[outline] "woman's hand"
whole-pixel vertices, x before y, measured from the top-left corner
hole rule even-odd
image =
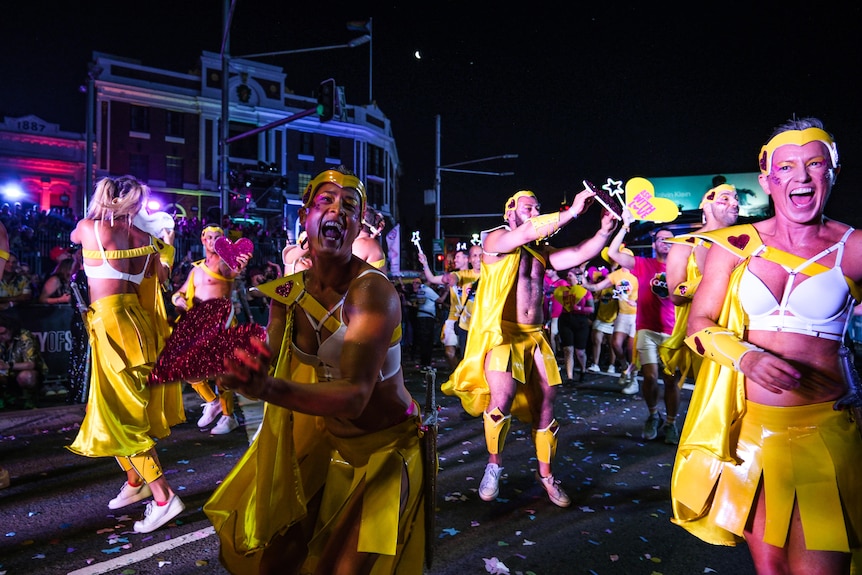
[[[748,381],[755,383],[772,393],[781,394],[785,390],[796,390],[800,385],[801,373],[789,363],[766,351],[751,351],[745,353],[739,363],[739,369],[746,377]]]

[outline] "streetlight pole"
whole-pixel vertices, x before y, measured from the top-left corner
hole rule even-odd
[[[221,213],[222,219],[229,214],[229,143],[227,142],[229,135],[229,76],[230,58],[229,54],[230,46],[230,30],[233,11],[236,0],[224,0],[223,15],[224,28],[220,54],[222,66],[221,99],[221,118],[219,129],[220,158],[219,165],[219,182]]]
[[[219,184],[222,218],[229,213],[229,192],[230,188],[229,177],[229,146],[231,141],[258,133],[299,118],[314,114],[314,110],[308,110],[235,137],[230,139],[229,121],[230,103],[229,95],[230,43],[230,32],[231,22],[236,0],[224,0],[224,10],[223,14],[224,26],[221,50],[222,73],[221,94],[221,120],[219,132],[220,157],[219,168]],[[369,18],[368,33],[353,39],[344,44],[250,54],[238,56],[233,56],[234,59],[262,57],[303,53],[345,48],[353,48],[372,42]],[[371,95],[371,74],[369,70],[369,98]]]
[[[94,139],[95,91],[95,81],[102,72],[102,68],[93,62],[89,64],[88,69],[86,89],[87,94],[86,113],[86,139],[85,162],[85,180],[82,201],[83,210],[80,215],[86,214],[88,209],[89,196],[93,191],[93,167],[95,163],[94,152]]]
[[[514,172],[502,172],[480,171],[468,169],[462,169],[457,167],[498,159],[514,159],[518,158],[518,154],[506,154],[465,161],[442,166],[440,165],[441,153],[441,115],[436,115],[436,146],[435,169],[435,239],[442,239],[440,223],[441,217],[440,209],[441,191],[441,173],[444,172],[466,173],[480,175],[505,176],[514,175]]]

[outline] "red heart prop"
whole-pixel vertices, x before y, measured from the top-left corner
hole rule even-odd
[[[740,250],[744,249],[751,239],[749,235],[745,234],[738,236],[732,236],[728,237],[728,243]]]
[[[239,264],[237,260],[238,256],[243,255],[250,255],[253,253],[254,245],[252,241],[247,238],[240,238],[234,243],[230,241],[227,237],[222,236],[217,238],[214,244],[214,250],[216,254],[223,259],[228,266],[235,270],[239,268]]]
[[[224,372],[223,362],[225,357],[232,356],[234,349],[240,348],[250,353],[255,353],[250,344],[250,338],[255,337],[266,341],[266,331],[263,326],[253,323],[227,327],[232,318],[232,304],[229,298],[218,298],[201,302],[197,301],[176,325],[173,332],[167,341],[148,379],[149,384],[166,383],[176,381],[196,381],[214,377]]]

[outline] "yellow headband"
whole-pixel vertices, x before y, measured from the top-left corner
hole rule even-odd
[[[524,197],[531,197],[536,198],[535,194],[531,191],[527,190],[521,190],[516,193],[507,200],[505,206],[505,211],[503,217],[504,221],[508,221],[509,215],[515,211],[517,207],[517,202],[519,198]]]
[[[356,190],[360,197],[360,214],[364,213],[366,206],[366,193],[364,185],[357,176],[349,175],[344,174],[336,170],[326,170],[318,175],[310,181],[302,197],[303,207],[308,208],[313,200],[314,194],[321,185],[328,182],[336,184],[343,189],[348,188]]]
[[[720,196],[722,192],[729,192],[734,194],[738,193],[734,185],[728,184],[722,184],[709,190],[704,196],[699,206],[699,209],[703,209],[704,205],[710,203],[714,203],[716,199]]]
[[[779,134],[774,137],[762,147],[759,156],[759,164],[761,173],[766,174],[770,173],[772,166],[772,157],[776,149],[784,145],[793,145],[802,146],[814,141],[820,141],[825,145],[829,151],[832,162],[832,168],[838,167],[838,156],[837,147],[834,141],[830,135],[822,129],[813,127],[802,130],[789,130]]]
[[[209,232],[216,232],[224,235],[224,230],[220,226],[211,225],[204,227],[201,233],[201,239]]]

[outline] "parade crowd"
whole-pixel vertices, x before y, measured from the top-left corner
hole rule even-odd
[[[390,277],[380,237],[386,223],[368,205],[363,181],[343,165],[322,171],[307,185],[298,216],[305,232],[273,259],[240,247],[243,233],[231,234],[230,222],[165,221],[142,210],[149,189],[131,175],[98,181],[87,215],[74,224],[68,245],[51,254],[55,269],[41,279],[27,276],[8,237],[0,299],[4,310],[34,303],[81,306],[84,377],[68,385],[67,396],[89,407],[70,451],[85,457],[115,457],[125,480],[109,509],[149,500],[133,531],[147,534],[177,519],[186,508],[162,472],[154,444],[185,420],[180,389],[187,382],[203,401],[197,426],[219,436],[240,427],[233,412],[236,394],[266,402],[263,419],[247,451],[202,507],[220,539],[220,559],[230,573],[422,573],[427,539],[428,488],[438,468],[428,444],[434,437],[405,385],[403,367],[409,361],[423,371],[442,371],[442,393],[456,397],[484,434],[488,460],[476,495],[490,506],[499,501],[506,443],[513,418],[531,426],[535,479],[555,507],[566,508],[574,502],[553,470],[559,452],[555,399],[561,386],[577,387],[596,371],[618,377],[619,393],[641,396],[649,412],[634,440],[664,442],[673,461],[671,521],[709,544],[746,544],[758,573],[850,574],[862,544],[862,388],[846,332],[862,298],[862,233],[823,214],[841,168],[836,143],[817,118],[794,118],[776,127],[758,153],[759,183],[771,202],[771,213],[756,222],[740,224],[737,189],[718,175],[701,197],[701,225],[682,235],[655,221],[649,248],[636,254],[625,242],[638,217],[634,208],[587,184],[564,210],[543,210],[538,193],[517,189],[501,204],[502,223],[456,251],[445,273],[433,274],[419,245],[415,257],[422,269],[417,278]],[[0,311],[0,368],[8,401],[17,408],[37,406],[44,372],[24,329]],[[560,245],[557,234],[564,226],[578,226],[591,208],[602,214],[577,245]],[[199,239],[196,249],[177,254],[177,235]],[[682,407],[680,389],[686,381],[694,386],[689,405]]]

